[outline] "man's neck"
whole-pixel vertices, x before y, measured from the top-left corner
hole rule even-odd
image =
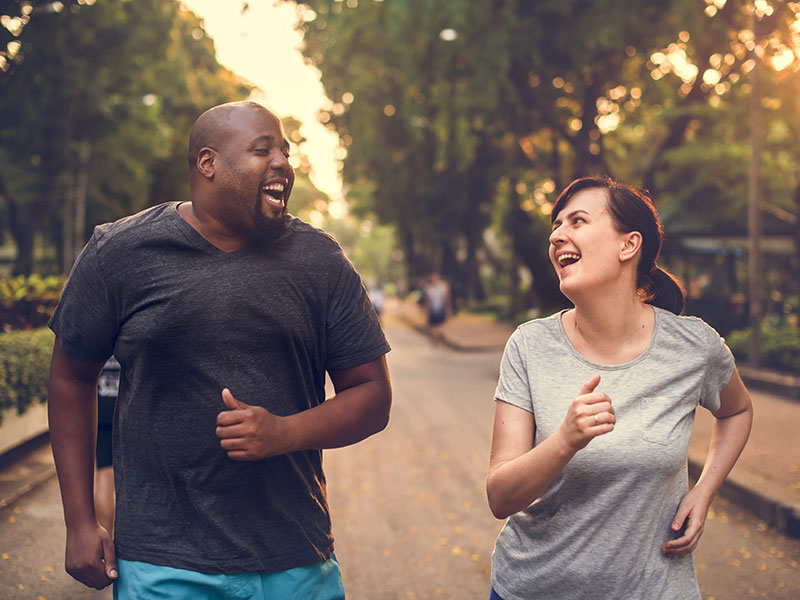
[[[192,202],[185,202],[178,205],[178,214],[205,239],[210,243],[223,252],[234,252],[241,249],[250,241],[247,237],[232,231],[224,226],[208,212],[201,209]]]

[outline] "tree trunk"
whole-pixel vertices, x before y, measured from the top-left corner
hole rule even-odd
[[[799,183],[794,192],[795,213],[794,232],[794,248],[795,252],[793,257],[791,270],[792,274],[791,278],[795,286],[795,291],[800,291],[800,185]]]

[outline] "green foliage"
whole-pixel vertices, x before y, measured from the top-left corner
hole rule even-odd
[[[794,373],[800,373],[800,329],[797,318],[788,318],[775,315],[771,315],[763,320],[761,328],[762,355],[760,363],[765,366]],[[749,328],[731,332],[727,338],[727,343],[738,360],[744,361],[748,359],[751,330]]]
[[[0,320],[3,331],[7,332],[12,330],[31,329],[44,326],[48,321],[58,302],[65,279],[59,276],[51,276],[45,277],[35,274],[28,277],[18,276],[11,278],[0,278]]]
[[[55,335],[48,329],[43,328],[26,331],[0,333],[0,420],[5,409],[15,408],[20,415],[32,404],[45,402],[47,398],[49,367]]]
[[[305,54],[321,71],[323,85],[335,105],[323,118],[338,132],[347,151],[343,174],[355,212],[395,225],[411,278],[433,264],[473,296],[477,261],[486,254],[485,232],[494,224],[499,251],[518,260],[493,260],[490,265],[514,270],[520,262],[533,279],[539,308],[554,307],[560,300],[548,262],[542,259],[547,245],[547,228],[541,226],[556,195],[572,178],[597,173],[609,174],[648,188],[664,211],[668,232],[728,232],[744,223],[749,145],[748,121],[752,63],[747,40],[752,38],[762,47],[764,61],[795,46],[791,30],[800,9],[796,3],[770,3],[770,15],[760,15],[755,32],[751,31],[753,3],[748,0],[730,0],[722,7],[693,0],[646,3],[636,0],[543,0],[535,3],[512,0],[421,0],[347,3],[309,0],[304,23]],[[798,163],[800,61],[795,60],[781,73],[764,67],[766,144],[763,159],[771,176],[765,186],[769,202],[790,213],[800,186]]]
[[[19,49],[12,65],[0,80],[0,235],[7,230],[19,251],[14,273],[30,274],[34,269],[33,241],[39,236],[58,253],[60,267],[66,271],[94,225],[129,214],[163,201],[188,199],[186,155],[190,125],[203,110],[218,103],[248,97],[251,88],[217,62],[213,44],[196,16],[182,8],[179,0],[105,0],[101,2],[48,3],[21,17],[25,23],[14,40]],[[3,26],[13,22],[13,13],[25,12],[28,1],[0,5]]]

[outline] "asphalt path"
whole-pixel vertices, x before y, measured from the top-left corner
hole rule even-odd
[[[385,326],[393,350],[388,356],[395,395],[390,425],[384,432],[356,446],[325,452],[325,467],[339,559],[349,600],[487,599],[493,542],[502,525],[489,513],[484,490],[493,412],[492,399],[500,356],[499,352],[464,354],[445,349],[433,351],[424,337],[390,320]],[[734,600],[753,598],[796,600],[800,595],[800,540],[788,539],[720,497],[714,503],[695,560],[704,600]],[[98,593],[72,581],[63,570],[64,528],[57,482],[54,477],[0,511],[0,597],[4,600],[61,600],[111,598],[110,589]]]

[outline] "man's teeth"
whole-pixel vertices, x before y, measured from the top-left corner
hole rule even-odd
[[[276,192],[283,193],[284,189],[284,185],[280,183],[274,183],[263,187],[262,190],[265,192],[269,192],[273,191]]]
[[[570,253],[566,253],[558,256],[558,262],[560,266],[565,266],[572,263],[577,262],[580,258],[579,254]]]

